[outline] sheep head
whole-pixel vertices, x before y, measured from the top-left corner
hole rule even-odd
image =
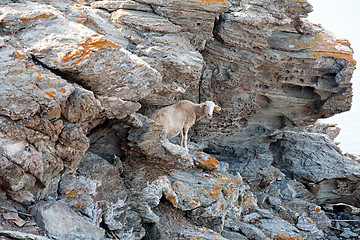
[[[200,104],[200,108],[203,108],[204,117],[205,116],[209,119],[213,118],[212,117],[212,116],[214,109],[217,111],[221,111],[221,108],[213,102],[211,101],[207,101],[205,102]]]

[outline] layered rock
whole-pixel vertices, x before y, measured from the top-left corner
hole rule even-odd
[[[317,133],[327,133],[333,139],[339,132],[331,126],[305,127],[317,120],[349,109],[351,104],[351,76],[355,66],[352,49],[346,40],[337,39],[319,26],[313,25],[304,19],[313,8],[305,1],[204,0],[168,1],[141,0],[111,1],[4,1],[0,3],[0,88],[0,192],[1,220],[5,221],[4,228],[9,229],[15,224],[17,229],[0,231],[0,235],[16,238],[47,239],[39,235],[46,233],[51,239],[101,239],[108,238],[135,239],[324,239],[331,224],[320,205],[341,202],[356,205],[359,199],[359,164],[355,157],[348,158],[325,136]],[[189,99],[195,101],[213,100],[224,110],[211,120],[201,120],[192,128],[190,152],[166,139],[162,126],[147,117],[154,109],[180,99]],[[21,233],[26,221],[34,227],[36,219],[38,228]],[[354,232],[344,231],[343,236],[353,236]],[[33,206],[30,216],[28,206]]]
[[[285,131],[283,139],[273,144],[275,151],[274,162],[278,168],[295,179],[305,184],[314,195],[319,204],[344,202],[358,206],[359,192],[359,188],[358,183],[360,175],[360,166],[358,162],[346,157],[342,155],[338,147],[323,135]]]
[[[337,39],[319,27],[311,24],[302,19],[311,10],[311,6],[305,1],[290,1],[285,8],[279,8],[278,1],[262,2],[252,6],[251,1],[233,3],[231,11],[222,15],[216,25],[214,33],[218,41],[210,41],[206,46],[203,53],[206,64],[201,84],[201,99],[211,98],[222,105],[223,113],[210,128],[201,124],[197,132],[201,137],[211,138],[207,131],[220,128],[222,135],[232,135],[247,125],[252,125],[260,131],[265,133],[286,127],[304,126],[321,117],[327,117],[339,112],[349,110],[351,101],[351,86],[350,79],[356,63],[352,57],[353,52],[346,40]]]

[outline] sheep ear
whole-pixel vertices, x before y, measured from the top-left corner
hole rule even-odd
[[[219,112],[220,110],[221,112],[221,107],[217,106],[215,106],[215,110]]]
[[[200,107],[201,108],[205,106],[205,104],[201,104]]]

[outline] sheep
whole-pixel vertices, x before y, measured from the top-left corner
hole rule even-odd
[[[213,110],[219,111],[222,109],[212,101],[208,101],[198,104],[192,102],[187,100],[182,100],[177,103],[160,109],[154,112],[151,118],[158,123],[161,124],[166,132],[166,137],[169,138],[174,137],[180,134],[180,146],[188,150],[187,143],[188,134],[189,128],[193,126],[195,122],[205,117],[212,119]]]

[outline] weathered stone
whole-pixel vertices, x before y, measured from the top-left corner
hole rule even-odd
[[[239,233],[225,230],[221,232],[221,235],[227,239],[236,240],[247,240],[249,239],[245,236]]]
[[[99,226],[102,221],[111,231],[123,229],[122,224],[126,209],[126,204],[127,192],[119,175],[119,173],[115,166],[111,165],[107,161],[92,153],[87,152],[82,159],[76,173],[63,176],[59,186],[60,197],[64,200],[66,204],[72,207],[73,209],[81,212],[95,224]]]
[[[104,238],[104,230],[93,224],[84,220],[68,207],[64,202],[59,201],[57,202],[44,202],[37,206],[34,213],[37,219],[37,223],[46,231],[49,236],[55,239],[67,239],[71,240],[80,239],[86,240],[84,239],[99,239],[99,240]]]
[[[33,193],[31,191],[27,190],[21,190],[14,192],[10,192],[8,193],[10,198],[26,206],[28,206],[35,203],[35,197]]]
[[[194,87],[199,83],[203,66],[203,59],[201,55],[191,43],[184,33],[180,35],[181,27],[172,23],[173,19],[168,20],[162,16],[166,16],[162,14],[158,15],[152,13],[140,11],[123,10],[119,10],[112,13],[112,21],[120,30],[128,33],[128,38],[131,42],[128,49],[139,56],[148,63],[162,75],[164,82],[152,95],[146,98],[145,103],[155,105],[162,105],[166,103],[170,103],[177,95],[183,94],[187,88]]]
[[[20,232],[20,231],[2,230],[1,228],[0,232],[0,236],[4,236],[9,237],[14,239],[27,240],[50,240],[49,238],[44,236],[28,233]]]
[[[216,1],[208,0],[184,0],[186,1],[177,0],[170,2],[163,0],[157,1],[159,0],[138,0],[138,2],[160,6],[170,6],[193,9],[206,11],[211,12],[217,12],[221,13],[227,10],[230,4],[230,2],[225,0],[214,0]]]
[[[103,97],[101,96],[97,98],[101,101],[101,105],[103,110],[104,111],[100,114],[109,119],[111,119],[115,118],[120,119],[124,118],[129,115],[135,113],[141,108],[141,104],[136,102],[128,101],[124,101],[119,98],[113,97]]]
[[[354,237],[356,237],[354,238],[358,237],[358,234],[353,232],[352,232],[350,228],[344,228],[344,230],[340,235],[340,236],[345,238],[346,239],[350,239]]]
[[[222,237],[219,233],[215,232],[210,229],[203,227],[195,229],[184,229],[180,232],[179,233],[179,238],[177,239],[184,240],[194,240],[198,239],[211,240],[226,240],[226,238]]]
[[[150,94],[156,86],[161,80],[161,76],[145,62],[136,56],[130,53],[113,42],[80,24],[75,24],[65,19],[62,13],[53,8],[36,3],[31,3],[27,4],[10,4],[2,8],[4,22],[15,22],[20,21],[21,12],[35,9],[34,17],[29,19],[31,26],[26,25],[24,30],[21,31],[20,39],[26,51],[49,68],[56,69],[64,73],[73,75],[77,80],[78,83],[100,95],[116,96],[126,100],[138,100]],[[19,11],[17,18],[10,14],[13,11]],[[121,64],[117,65],[120,58]],[[103,80],[99,85],[99,79]]]
[[[57,153],[63,160],[66,167],[68,171],[73,172],[75,171],[82,157],[86,151],[89,147],[89,140],[84,133],[82,128],[70,123],[65,125],[63,130],[60,135],[59,142],[56,147]]]
[[[73,6],[68,3],[58,0],[54,0],[48,3],[63,13],[65,17],[69,20],[83,25],[97,33],[104,36],[108,39],[117,44],[127,49],[129,42],[127,39],[128,33],[121,31],[113,25],[110,21],[111,14],[109,12],[99,9],[94,9],[94,8],[82,5],[77,5]],[[118,4],[124,1],[117,1]],[[99,2],[95,2],[91,4],[101,3]],[[111,3],[111,1],[106,1],[107,3]]]
[[[192,222],[187,218],[184,215],[181,211],[172,207],[170,202],[168,203],[164,202],[160,202],[158,206],[154,208],[154,211],[160,219],[156,226],[160,233],[161,239],[186,239],[190,240],[201,239],[214,239],[223,240],[226,238],[220,237],[219,233],[213,231],[204,227],[198,227],[194,226]]]
[[[241,222],[235,223],[233,227],[232,225],[232,230],[235,231],[239,231],[243,234],[249,239],[260,240],[268,239],[264,233],[261,230],[254,226],[253,225]]]
[[[162,17],[153,13],[145,12],[141,11],[125,10],[120,9],[112,14],[112,20],[116,26],[120,26],[125,25],[140,30],[145,30],[157,32],[170,33],[177,33],[181,31],[181,27],[174,24]]]
[[[86,120],[90,120],[94,118],[101,110],[101,106],[100,101],[95,98],[94,93],[83,88],[79,86],[75,85],[75,91],[70,95],[68,100],[65,105],[63,115],[65,119],[71,122],[82,122]]]
[[[314,196],[303,184],[298,181],[286,178],[275,182],[268,187],[265,192],[270,195],[275,197],[279,197],[284,200],[287,201],[297,198],[307,201],[311,202],[314,200]]]
[[[275,164],[286,174],[309,186],[310,191],[314,194],[318,204],[342,202],[356,204],[359,198],[359,188],[358,184],[360,173],[360,167],[359,163],[342,155],[338,147],[325,136],[321,134],[292,132],[287,130],[283,135],[283,139],[274,144],[274,156]]]
[[[277,238],[279,239],[288,237],[289,238],[301,238],[301,234],[300,231],[288,222],[280,219],[260,219],[259,228],[268,236],[272,238]]]
[[[304,128],[305,130],[309,132],[326,134],[331,140],[335,140],[335,139],[340,133],[341,129],[335,124],[325,123],[318,121],[317,122],[309,126]]]
[[[243,218],[244,222],[250,222],[256,220],[260,217],[262,216],[258,213],[249,213],[251,214],[244,215]]]
[[[193,130],[197,134],[194,139],[209,139],[212,143],[212,147],[220,147],[214,151],[229,153],[232,158],[242,158],[234,155],[242,150],[252,149],[253,143],[263,136],[259,143],[273,140],[277,130],[286,127],[306,126],[314,122],[317,118],[333,115],[340,111],[349,109],[351,85],[350,80],[354,67],[353,52],[346,41],[337,39],[320,28],[298,20],[312,10],[311,6],[305,1],[290,1],[284,6],[280,7],[278,1],[258,2],[254,6],[251,1],[236,1],[230,10],[221,16],[217,22],[214,32],[216,39],[212,41],[208,41],[202,53],[206,64],[200,86],[200,100],[209,99],[222,103],[222,114],[215,118],[211,125],[198,123]],[[222,140],[218,141],[219,136]]]
[[[313,238],[320,239],[324,237],[323,232],[318,229],[317,228],[316,223],[313,222],[313,220],[307,217],[301,217],[301,215],[298,219],[298,223],[296,225],[297,228],[303,231],[309,232],[309,236],[311,233],[311,237]],[[310,239],[309,237],[308,235],[308,239]]]
[[[205,226],[214,230],[221,232],[224,222],[224,218],[228,211],[233,208],[236,208],[242,182],[243,181],[229,174],[223,174],[218,172],[211,174],[206,174],[195,171],[196,172],[186,172],[176,171],[170,177],[173,189],[178,198],[178,208],[184,211],[189,211],[190,218],[200,225]]]
[[[0,138],[1,146],[0,148],[2,164],[3,176],[7,176],[8,180],[2,183],[13,191],[17,191],[24,188],[26,189],[30,189],[35,186],[36,179],[44,185],[45,185],[64,168],[59,158],[54,156],[48,152],[40,152],[25,141],[20,140],[7,137],[5,134],[0,133]],[[11,172],[11,175],[7,175]]]
[[[124,1],[98,1],[91,3],[91,5],[92,7],[105,9],[111,12],[121,9],[134,10],[141,11],[152,12],[153,11],[150,5],[144,4],[131,0],[126,0]]]
[[[0,49],[1,74],[0,75],[0,86],[3,91],[0,97],[0,114],[9,117],[13,120],[17,120],[30,117],[38,113],[49,119],[59,118],[61,113],[60,105],[65,102],[74,89],[72,86],[58,76],[43,68],[35,64],[24,50],[20,48],[14,43],[14,39],[9,38]],[[1,8],[0,14],[7,9]]]
[[[147,62],[163,76],[163,84],[151,95],[145,99],[145,103],[153,105],[163,105],[171,102],[173,99],[181,94],[184,94],[186,89],[191,89],[197,86],[200,81],[201,73],[204,63],[202,55],[192,46],[187,38],[181,35],[175,34],[165,34],[144,32],[138,34],[131,39],[137,45],[131,49],[132,52],[140,56],[143,60]]]
[[[200,0],[48,1],[18,1],[2,0],[0,11],[0,86],[2,90],[0,97],[0,205],[15,212],[37,201],[63,199],[77,214],[58,203],[45,203],[39,212],[52,209],[57,221],[52,220],[53,225],[65,226],[70,234],[77,233],[69,216],[87,226],[79,228],[89,235],[94,228],[101,239],[106,237],[98,225],[109,230],[107,237],[126,239],[227,239],[323,239],[328,238],[330,222],[318,204],[341,201],[353,204],[359,202],[357,156],[348,159],[324,136],[292,132],[313,123],[319,118],[327,117],[349,109],[351,100],[351,76],[355,66],[352,49],[347,41],[338,39],[303,19],[312,9],[307,1]],[[193,101],[214,100],[224,110],[212,119],[199,121],[191,134],[197,153],[193,154],[167,140],[161,127],[145,117],[134,113],[138,111],[149,116],[154,109],[180,99],[189,99]],[[27,228],[19,218],[2,221],[4,215],[0,214],[3,227]],[[35,236],[6,232],[5,237],[37,239]],[[354,229],[344,230],[344,237],[356,237]],[[352,223],[338,222],[336,228],[349,228]],[[222,236],[212,230],[221,231],[224,225],[226,230]],[[93,223],[80,222],[79,216]],[[243,184],[239,173],[249,185]],[[325,125],[321,131],[331,129]]]

